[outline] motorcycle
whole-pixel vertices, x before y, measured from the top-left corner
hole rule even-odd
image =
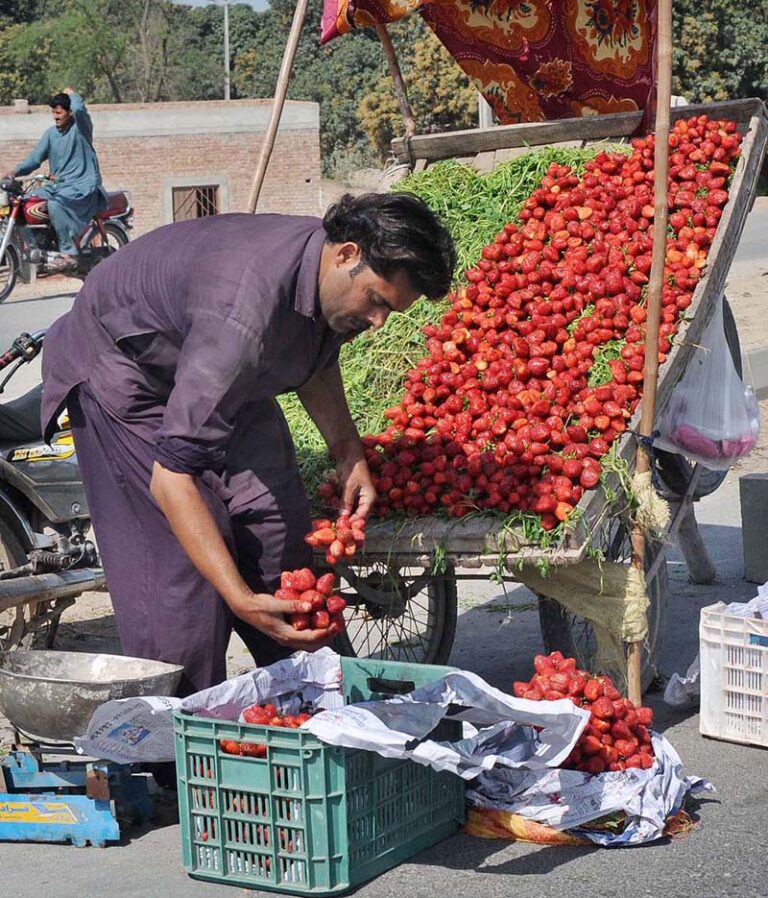
[[[76,595],[103,587],[105,582],[95,545],[88,537],[90,523],[87,503],[66,413],[59,418],[57,430],[49,444],[44,443],[40,421],[42,385],[38,385],[18,399],[0,405],[0,651],[21,647],[51,647],[62,612],[75,601]],[[32,361],[41,351],[45,330],[32,333],[22,333],[0,357],[0,371],[11,368],[0,384],[0,394],[20,367]]]
[[[18,280],[28,283],[36,276],[59,272],[51,270],[49,266],[63,255],[58,251],[58,239],[50,221],[47,198],[33,195],[35,189],[51,179],[38,175],[24,181],[9,177],[0,179],[0,304],[10,296]],[[128,242],[133,212],[129,194],[125,191],[105,192],[107,208],[95,215],[77,240],[79,252],[75,269],[67,273],[74,277],[84,277],[94,266]]]

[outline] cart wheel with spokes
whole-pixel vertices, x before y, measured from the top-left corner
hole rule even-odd
[[[626,682],[626,670],[597,670],[595,662],[597,647],[594,631],[590,622],[571,612],[550,598],[539,596],[539,614],[541,631],[545,647],[548,652],[560,650],[566,657],[575,657],[580,668],[597,673],[607,673],[618,685]],[[665,559],[656,565],[657,556],[664,554],[664,547],[659,541],[646,539],[645,570],[656,569],[646,584],[650,604],[647,611],[648,621],[648,634],[644,642],[642,662],[642,688],[645,692],[657,676],[663,643],[666,609],[668,594],[668,579]],[[628,565],[630,558],[629,530],[626,523],[614,520],[605,529],[601,546],[607,559]]]
[[[455,577],[450,569],[438,577],[420,568],[412,568],[395,563],[377,563],[363,570],[344,569],[341,573],[351,590],[342,592],[348,603],[345,613],[346,631],[336,639],[336,648],[343,655],[416,663],[441,664],[447,662],[454,640],[457,618],[457,590]]]

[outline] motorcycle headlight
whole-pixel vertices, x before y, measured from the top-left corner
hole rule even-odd
[[[0,207],[6,207],[10,205],[10,200],[8,192],[6,190],[0,189]]]

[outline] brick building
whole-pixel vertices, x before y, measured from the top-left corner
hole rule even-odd
[[[251,183],[271,109],[271,99],[88,106],[94,123],[94,139],[105,188],[130,190],[135,211],[135,235],[169,222],[217,212],[245,211]],[[319,135],[319,109],[316,103],[287,101],[279,130],[257,210],[301,214],[322,213]],[[0,107],[0,172],[8,170],[26,156],[52,121],[48,107],[30,107],[22,100],[9,107]]]

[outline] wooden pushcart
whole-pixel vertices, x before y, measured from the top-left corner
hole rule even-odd
[[[513,580],[520,564],[543,563],[572,564],[583,560],[592,550],[601,549],[607,558],[629,563],[629,522],[609,499],[620,491],[619,483],[608,478],[604,486],[584,496],[575,525],[560,543],[544,548],[529,541],[523,527],[511,528],[488,514],[456,520],[424,518],[378,523],[369,528],[364,558],[345,572],[356,605],[348,626],[346,651],[395,659],[441,664],[449,656],[457,621],[457,580],[489,576]],[[658,382],[657,414],[663,410],[725,288],[727,274],[752,204],[768,138],[768,116],[764,102],[755,99],[673,108],[671,120],[705,114],[711,118],[735,120],[743,137],[742,151],[705,271]],[[421,170],[442,159],[459,159],[486,172],[513,156],[541,146],[578,146],[625,140],[638,133],[643,116],[640,112],[405,138],[393,141],[394,154],[404,171]],[[658,468],[667,494],[677,507],[669,530],[689,529],[692,521],[691,502],[719,487],[723,474],[695,469],[680,456],[661,455]],[[650,543],[644,559],[650,605],[643,671],[644,685],[651,681],[663,634],[667,583],[663,543]],[[543,638],[548,649],[561,648],[588,666],[595,643],[588,623],[564,611],[556,602],[542,598],[539,604]],[[618,456],[633,464],[637,442],[628,430],[617,445]],[[738,338],[732,316],[726,306],[726,334],[734,359],[740,364]]]

